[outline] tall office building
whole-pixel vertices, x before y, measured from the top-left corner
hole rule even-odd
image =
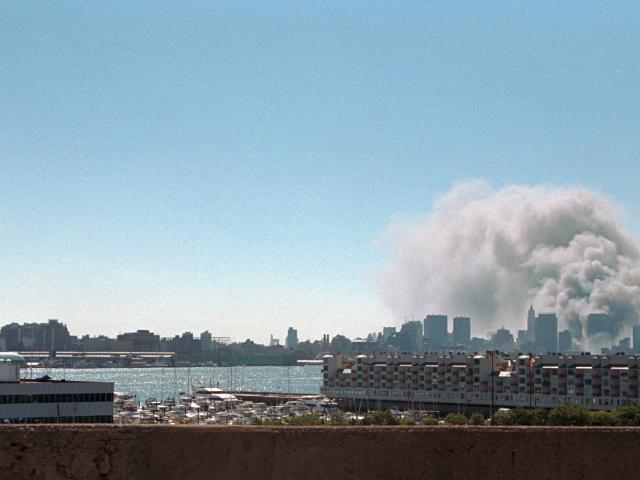
[[[455,346],[456,345],[468,346],[470,342],[470,318],[466,317],[454,317],[453,322],[452,340]]]
[[[640,353],[640,324],[637,324],[633,326],[632,335],[633,343],[632,348],[633,346],[633,352],[637,354]]]
[[[614,350],[617,352],[630,353],[632,348],[631,343],[631,338],[629,337],[625,337],[621,339],[620,339],[619,343],[615,346],[614,345]]]
[[[200,338],[201,347],[203,351],[212,351],[213,347],[212,336],[211,334],[208,330],[201,333]]]
[[[448,317],[445,315],[427,315],[424,321],[424,339],[426,344],[433,347],[445,347],[448,343]]]
[[[616,332],[614,328],[614,323],[609,315],[605,313],[592,313],[587,316],[586,333],[588,337],[598,336],[602,344],[607,346],[611,344],[616,336]]]
[[[565,353],[572,350],[572,333],[568,330],[564,330],[559,333],[558,337],[559,339],[558,343],[559,353]]]
[[[514,347],[514,339],[512,333],[507,329],[503,328],[497,329],[496,333],[491,336],[491,343],[493,348],[497,349],[501,351],[513,351]]]
[[[554,353],[558,351],[558,340],[557,317],[555,313],[550,313],[546,314],[539,314],[536,318],[534,324],[534,333],[535,343],[541,353]]]
[[[299,342],[298,339],[297,329],[292,328],[294,327],[289,327],[288,329],[287,336],[285,341],[285,345],[287,349],[295,349],[298,345]]]
[[[404,324],[403,324],[398,335],[399,348],[405,352],[412,352],[416,353],[424,351],[423,344],[423,326],[421,321],[410,321]]]
[[[382,342],[387,342],[392,336],[396,334],[396,327],[383,327],[382,338]]]
[[[523,329],[518,329],[517,332],[517,337],[516,341],[519,346],[521,346],[529,342],[529,336],[527,330]]]

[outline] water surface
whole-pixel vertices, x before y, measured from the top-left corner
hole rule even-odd
[[[170,397],[178,398],[178,392],[187,390],[189,383],[195,387],[199,385],[218,387],[227,390],[238,390],[293,393],[318,393],[321,385],[321,367],[317,365],[300,366],[197,367],[189,368],[184,367],[144,368],[65,369],[61,368],[46,369],[38,368],[22,370],[24,376],[41,376],[46,373],[54,379],[58,379],[114,382],[114,391],[135,394],[142,402],[151,396],[160,399]]]

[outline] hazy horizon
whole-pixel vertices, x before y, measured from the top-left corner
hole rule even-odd
[[[173,2],[7,2],[0,4],[0,179],[0,324],[61,319],[73,334],[109,334],[145,328],[165,336],[188,331],[266,342],[271,333],[283,340],[288,326],[296,327],[302,340],[340,333],[355,337],[431,313],[472,316],[475,334],[496,324],[515,327],[522,302],[537,301],[544,310],[554,297],[565,320],[606,304],[628,319],[637,314],[640,159],[640,68],[638,64],[640,6],[633,4],[560,5],[553,3],[492,4],[407,2],[401,6],[367,2],[280,3],[194,2],[187,7]],[[478,231],[493,232],[491,240],[463,250],[481,281],[500,292],[484,303],[467,294],[455,303],[456,281],[469,288],[451,242],[478,237]],[[523,235],[525,218],[548,236]],[[526,290],[517,301],[507,301],[519,287]],[[446,289],[434,282],[435,274],[447,280]],[[562,294],[579,283],[575,296]],[[440,244],[439,230],[451,241]],[[597,289],[606,276],[606,292]]]

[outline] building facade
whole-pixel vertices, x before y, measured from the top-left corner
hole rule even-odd
[[[496,352],[482,354],[375,355],[359,355],[354,358],[338,355],[324,357],[322,393],[332,398],[360,401],[374,401],[392,402],[399,405],[418,404],[437,406],[444,405],[473,408],[528,407],[550,408],[569,402],[582,405],[592,410],[609,410],[621,405],[638,402],[640,393],[638,378],[640,355],[507,355]]]
[[[534,325],[534,343],[538,346],[538,350],[543,352],[556,353],[558,352],[558,334],[557,317],[555,313],[542,313],[536,317]]]
[[[558,333],[558,343],[559,353],[566,353],[572,350],[572,335],[570,330],[564,330]]]
[[[129,332],[120,334],[117,336],[117,340],[130,345],[130,351],[158,351],[160,348],[160,337],[148,330],[138,330],[135,332]]]
[[[424,340],[426,344],[432,347],[445,347],[448,343],[448,317],[445,315],[427,315],[424,321]]]
[[[401,327],[400,332],[396,334],[397,340],[397,345],[402,351],[413,352],[419,352],[423,350],[423,326],[421,321],[410,321],[405,323]]]
[[[640,353],[640,325],[634,325],[632,331],[632,342],[633,352],[637,354]]]
[[[289,327],[288,330],[286,338],[285,343],[286,348],[290,349],[294,349],[298,346],[299,342],[298,335],[298,331],[292,327]]]
[[[70,346],[70,336],[67,327],[56,319],[51,319],[44,323],[30,323],[20,324],[14,323],[3,326],[0,330],[0,338],[2,338],[4,349],[12,351],[25,350],[55,351],[68,349]]]
[[[471,323],[470,318],[466,317],[454,317],[453,320],[452,341],[455,346],[468,346],[470,342],[471,336]]]
[[[113,400],[114,384],[110,382],[99,382],[51,380],[46,377],[37,380],[20,379],[20,368],[24,363],[24,359],[15,353],[1,353],[0,358],[0,423],[113,423]]]

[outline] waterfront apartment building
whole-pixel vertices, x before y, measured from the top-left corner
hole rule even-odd
[[[568,401],[595,410],[610,410],[619,405],[639,402],[640,392],[638,378],[640,355],[556,355],[508,355],[491,351],[483,354],[477,354],[371,355],[361,355],[351,358],[342,355],[324,356],[322,393],[330,397],[345,400],[382,402],[399,405],[420,404],[437,408],[444,406],[484,409],[506,407],[537,407],[552,408]]]

